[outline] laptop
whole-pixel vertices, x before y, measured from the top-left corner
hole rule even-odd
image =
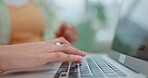
[[[80,64],[73,62],[62,62],[50,63],[42,67],[30,69],[12,71],[5,73],[4,74],[0,76],[0,78],[148,78],[148,14],[147,6],[148,8],[148,1],[146,0],[125,0],[122,5],[121,9],[120,10],[120,15],[119,22],[118,22],[114,38],[112,45],[112,47],[108,54],[98,54],[91,56],[87,56],[82,58],[82,64]]]
[[[123,4],[120,11],[120,16],[119,21],[117,25],[116,31],[112,46],[112,50],[110,51],[108,55],[97,55],[85,57],[82,58],[82,64],[78,64],[74,62],[66,62],[62,63],[55,76],[55,78],[146,78],[148,74],[148,14],[148,10],[143,8],[147,8],[148,6],[148,1],[146,0],[140,0],[142,1],[136,0],[125,0],[123,3]]]

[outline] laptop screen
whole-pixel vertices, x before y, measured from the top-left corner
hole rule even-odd
[[[127,55],[138,58],[144,60],[148,61],[148,7],[147,9],[148,5],[148,0],[133,0],[138,2],[129,2],[127,1],[132,1],[130,0],[126,0],[127,2],[124,2],[123,6],[121,7],[119,23],[118,23],[115,35],[113,42],[113,44],[112,49],[118,52],[120,52]]]

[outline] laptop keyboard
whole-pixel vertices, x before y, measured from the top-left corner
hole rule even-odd
[[[58,70],[57,75],[56,73],[55,78],[67,77],[70,78],[96,78],[111,77],[126,77],[126,74],[117,68],[113,65],[106,61],[101,58],[95,57],[91,58],[84,58],[82,59],[82,63],[80,64],[78,64],[74,62],[64,62]]]

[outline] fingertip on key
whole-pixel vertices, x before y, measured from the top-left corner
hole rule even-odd
[[[88,54],[86,52],[82,52],[82,55],[85,56]]]

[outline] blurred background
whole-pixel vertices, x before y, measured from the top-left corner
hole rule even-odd
[[[123,0],[49,0],[50,3],[52,3],[55,9],[56,13],[56,15],[59,19],[64,21],[76,27],[77,31],[78,29],[79,37],[78,39],[73,45],[76,47],[84,51],[89,52],[96,52],[107,51],[110,49],[112,41],[114,34],[116,24],[118,20],[119,15],[119,11],[122,1]]]

